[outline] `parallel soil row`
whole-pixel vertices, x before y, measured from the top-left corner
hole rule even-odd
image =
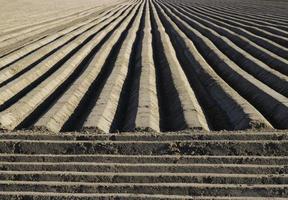
[[[72,133],[56,134],[36,132],[18,132],[0,133],[0,198],[21,200],[30,199],[156,199],[283,199],[287,196],[288,178],[287,174],[288,152],[287,133],[281,132],[223,132],[197,133],[185,132],[177,133],[173,132],[152,134],[148,133],[132,133],[112,134]]]
[[[140,199],[216,199],[252,200],[288,199],[288,135],[286,130],[275,130],[288,128],[288,2],[283,0],[216,0],[119,0],[104,1],[90,0],[80,1],[62,0],[58,9],[42,12],[33,9],[26,19],[9,19],[0,25],[0,200],[43,200]],[[53,0],[42,5],[52,5]],[[71,5],[60,11],[70,1]]]
[[[0,34],[0,128],[5,130],[26,129],[46,130],[54,132],[77,131],[119,132],[130,131],[153,131],[157,132],[178,131],[187,129],[211,131],[216,130],[237,130],[258,129],[265,130],[288,129],[288,15],[277,6],[268,1],[246,1],[242,3],[221,1],[213,2],[209,1],[137,0],[131,0],[126,2],[96,7],[58,18],[52,17],[40,23],[26,26]],[[287,2],[281,1],[282,8],[288,8]],[[250,3],[254,10],[246,8]],[[272,8],[267,9],[266,4]]]

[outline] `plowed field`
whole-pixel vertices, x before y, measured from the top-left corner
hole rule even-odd
[[[39,20],[45,16],[47,20],[22,27],[15,22],[14,28],[7,30],[4,23],[0,35],[0,128],[8,130],[32,128],[56,132],[64,131],[97,130],[103,132],[114,132],[147,130],[158,131],[177,131],[185,129],[208,130],[283,129],[288,128],[288,25],[287,2],[277,1],[208,1],[204,0],[184,1],[140,1],[140,0],[109,3],[66,16],[39,14]],[[53,16],[53,20],[48,19]]]
[[[112,199],[287,199],[288,195],[288,33],[288,1],[282,0],[107,0],[38,0],[0,0],[0,199],[28,200],[33,199],[73,200]]]

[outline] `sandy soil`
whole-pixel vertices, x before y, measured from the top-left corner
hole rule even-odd
[[[16,26],[20,26],[32,24],[41,22],[52,18],[61,17],[85,10],[88,10],[95,7],[101,7],[114,4],[123,2],[125,0],[79,0],[53,0],[49,1],[43,0],[17,0],[13,1],[5,0],[0,0],[0,17],[1,21],[0,26],[0,32],[7,29],[16,28]]]

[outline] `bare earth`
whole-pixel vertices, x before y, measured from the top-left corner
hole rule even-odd
[[[214,0],[28,0],[0,0],[0,199],[181,199],[285,199],[288,195],[288,11],[288,2],[284,0]]]
[[[1,21],[0,28],[0,32],[8,31],[6,29],[14,29],[20,26],[27,26],[32,24],[36,24],[53,18],[62,17],[73,14],[83,11],[98,7],[103,7],[110,6],[114,4],[124,2],[124,0],[79,0],[48,0],[12,0],[14,1],[6,0],[0,0],[0,17]]]

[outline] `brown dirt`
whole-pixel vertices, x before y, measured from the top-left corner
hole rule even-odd
[[[288,195],[287,157],[288,147],[288,26],[287,1],[246,0],[242,1],[230,0],[213,1],[209,0],[82,0],[44,1],[20,0],[10,1],[0,0],[0,199],[189,199],[285,199]]]

